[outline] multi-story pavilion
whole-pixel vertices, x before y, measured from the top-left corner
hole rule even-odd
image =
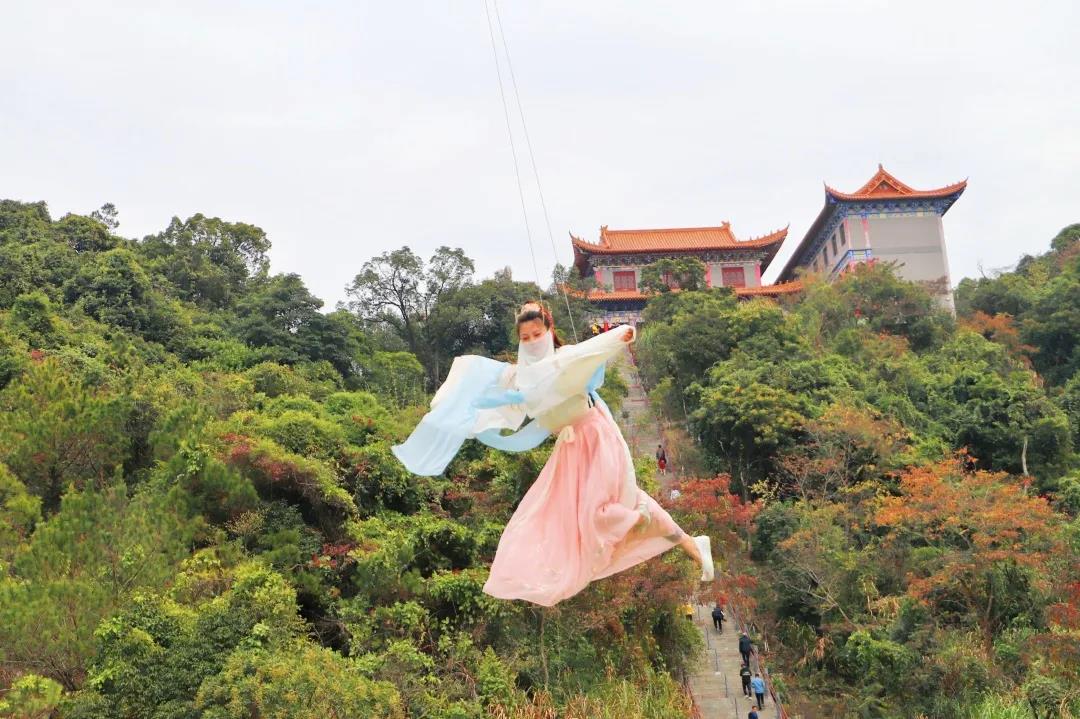
[[[966,189],[966,180],[932,190],[917,190],[898,180],[879,164],[877,173],[859,189],[851,193],[840,192],[826,185],[824,206],[778,277],[779,282],[792,281],[800,268],[825,274],[831,279],[857,263],[871,261],[896,261],[900,277],[923,283],[947,307],[952,308],[952,296],[942,217]]]
[[[798,291],[800,283],[762,286],[761,277],[786,237],[787,227],[757,238],[740,240],[735,237],[727,221],[716,227],[659,229],[615,230],[601,226],[599,242],[593,244],[571,234],[575,257],[575,265],[583,277],[595,277],[596,285],[587,298],[602,308],[606,314],[619,321],[636,321],[649,296],[641,291],[641,270],[647,265],[664,258],[696,257],[706,265],[705,282],[708,287],[732,286],[737,296],[777,295]]]

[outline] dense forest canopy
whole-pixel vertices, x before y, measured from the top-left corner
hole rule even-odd
[[[655,403],[698,439],[705,464],[731,477],[731,487],[758,508],[749,545],[757,616],[770,641],[790,708],[821,716],[900,717],[1073,716],[1080,704],[1080,462],[1080,373],[1080,225],[1071,225],[1053,239],[1049,253],[1021,259],[1015,270],[959,284],[956,318],[940,310],[919,286],[899,280],[891,266],[861,266],[831,285],[809,275],[804,295],[784,302],[740,302],[724,290],[662,294],[649,303],[637,352]]]
[[[690,714],[682,674],[700,648],[700,635],[676,609],[696,588],[694,567],[675,552],[599,583],[552,609],[494,600],[480,590],[502,528],[543,463],[548,447],[512,456],[469,443],[442,477],[412,477],[388,451],[410,431],[457,354],[513,355],[513,311],[541,290],[504,272],[480,279],[462,249],[441,247],[426,260],[405,247],[371,258],[346,289],[351,301],[329,312],[295,274],[270,273],[269,240],[259,226],[196,215],[139,240],[119,236],[115,206],[53,220],[45,204],[1,201],[0,211],[0,715],[86,717],[253,717],[670,717]],[[653,281],[675,272],[684,286],[650,300],[635,356],[657,410],[694,445],[703,476],[683,478],[670,508],[687,531],[709,532],[725,554],[744,558],[726,572],[715,597],[742,592],[774,649],[775,684],[792,706],[826,706],[827,715],[883,717],[1065,716],[1080,709],[1080,463],[1080,225],[1063,229],[1043,255],[1023,258],[1014,271],[960,283],[955,318],[888,266],[862,267],[832,285],[810,278],[800,298],[739,302],[725,289],[704,290],[693,265],[650,267]],[[616,410],[627,385],[612,371],[602,391]],[[568,307],[580,329],[589,307],[571,294]],[[561,299],[552,306],[564,335],[570,320]],[[650,463],[640,463],[639,482],[655,490]]]

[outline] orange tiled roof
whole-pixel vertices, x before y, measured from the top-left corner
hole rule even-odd
[[[872,178],[860,188],[852,193],[843,193],[825,185],[826,192],[838,199],[849,200],[880,199],[922,198],[943,197],[962,190],[966,187],[967,181],[962,181],[933,190],[916,190],[900,181],[879,164],[878,170]]]
[[[736,291],[737,296],[774,296],[790,294],[800,292],[804,289],[801,280],[796,280],[789,282],[772,284],[755,287],[737,288]]]
[[[735,294],[740,297],[749,296],[775,296],[794,293],[802,291],[803,287],[801,280],[796,280],[791,282],[755,287],[734,288]],[[588,295],[588,300],[602,302],[624,300],[646,300],[655,296],[655,293],[646,293],[635,290],[627,290],[607,291],[600,289],[592,289]],[[679,292],[679,289],[673,289],[672,292]]]
[[[590,254],[604,254],[679,251],[693,251],[736,248],[743,249],[768,248],[781,243],[787,236],[788,228],[786,227],[760,237],[746,240],[737,240],[730,228],[730,223],[724,222],[721,226],[713,227],[621,230],[610,230],[606,225],[601,227],[599,243],[591,243],[570,234],[574,247]]]

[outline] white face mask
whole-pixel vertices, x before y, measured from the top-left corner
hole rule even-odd
[[[541,361],[554,354],[555,349],[552,332],[548,331],[536,340],[525,342],[519,341],[518,356],[518,364],[522,366],[527,366]]]

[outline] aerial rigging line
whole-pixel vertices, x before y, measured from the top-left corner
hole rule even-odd
[[[527,126],[509,50],[502,24],[497,0],[492,0],[499,32],[519,114],[542,209],[546,227],[555,261],[558,262],[558,256],[533,150]],[[511,127],[510,114],[506,97],[491,18],[491,9],[486,0],[484,0],[486,14],[498,79],[501,98],[514,162],[515,172],[530,251],[538,286],[543,290],[540,280],[525,203],[523,186]],[[556,282],[556,292],[561,291],[566,307],[570,324],[576,342],[579,338],[565,287]]]
[[[547,231],[554,259],[558,263],[558,254],[550,224],[549,214],[547,209],[530,136],[528,132],[515,74],[513,69],[510,52],[503,28],[497,0],[492,0],[499,32],[502,42],[516,102],[520,118],[541,205]],[[560,287],[557,283],[557,289],[561,289],[573,333],[577,342],[578,337],[573,317],[565,287]]]
[[[530,254],[538,286],[542,287],[534,250],[519,166],[517,159],[508,105],[506,101],[502,76],[491,18],[491,14],[486,0],[484,0],[488,26],[493,52],[499,87],[513,160],[523,218],[530,250]]]

